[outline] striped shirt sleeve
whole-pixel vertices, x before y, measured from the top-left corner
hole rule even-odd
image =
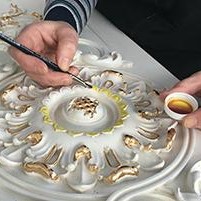
[[[86,24],[90,16],[96,5],[98,0],[46,0],[46,5],[44,13],[44,19],[47,20],[61,21],[65,21],[72,25],[78,33],[80,33]]]

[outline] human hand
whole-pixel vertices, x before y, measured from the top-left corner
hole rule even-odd
[[[79,74],[78,73],[78,69],[74,67],[69,67],[70,64],[77,49],[78,39],[78,35],[72,26],[65,22],[53,21],[44,21],[40,22],[37,22],[29,25],[24,28],[16,39],[16,41],[22,44],[32,50],[50,59],[59,65],[63,71],[67,71],[75,75]],[[11,55],[18,63],[25,72],[34,80],[43,86],[56,86],[69,85],[72,83],[72,79],[70,75],[63,73],[59,72],[55,72],[49,69],[43,62],[38,59],[31,56],[24,54],[12,46],[9,50]]]
[[[168,94],[175,92],[185,92],[189,94],[194,95],[198,97],[201,97],[201,71],[200,71],[196,73],[178,83],[171,89],[163,92],[159,95],[164,99]],[[196,111],[192,113],[187,115],[182,121],[182,124],[185,126],[183,127],[192,128],[197,128],[201,129],[201,108]]]

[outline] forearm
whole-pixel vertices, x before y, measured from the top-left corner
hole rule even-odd
[[[95,7],[98,0],[47,0],[46,3],[46,7],[44,13],[44,19],[47,20],[61,21],[65,21],[72,25],[78,33],[80,33],[86,24],[91,14]]]

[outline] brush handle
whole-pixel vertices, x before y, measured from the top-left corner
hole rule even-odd
[[[23,45],[17,42],[11,38],[7,36],[2,33],[0,33],[0,39],[7,43],[16,48],[27,55],[29,55],[37,58],[45,63],[50,69],[54,71],[61,72],[69,74],[72,78],[85,86],[89,87],[91,88],[92,86],[87,83],[83,80],[69,72],[65,72],[60,69],[58,65],[48,59],[48,58],[41,55],[35,52]]]

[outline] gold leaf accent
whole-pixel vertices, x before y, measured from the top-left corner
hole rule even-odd
[[[100,170],[100,168],[95,164],[89,164],[88,166],[88,170],[93,174],[97,174]]]
[[[59,179],[59,176],[55,173],[53,169],[50,168],[45,164],[41,162],[27,162],[23,164],[22,167],[25,172],[31,173],[35,173],[40,175],[48,179],[50,179],[54,181]]]
[[[75,99],[71,102],[69,107],[68,110],[82,110],[84,111],[84,115],[89,115],[91,119],[92,117],[93,119],[94,114],[96,113],[96,109],[99,103],[97,99],[93,100],[92,99],[85,96],[86,97],[79,97]]]
[[[146,119],[149,120],[153,118],[159,117],[163,112],[164,111],[162,111],[157,108],[154,109],[156,110],[150,111],[143,111],[139,110],[138,112],[141,117]]]
[[[43,135],[42,137],[42,131],[38,130],[39,131],[35,131],[27,135],[23,140],[24,140],[28,143],[29,143],[34,146],[35,145],[39,143],[42,139]]]
[[[123,137],[123,141],[126,146],[131,149],[131,148],[135,147],[139,147],[141,145],[139,141],[140,140],[138,140],[134,137],[130,135],[126,135]]]
[[[143,145],[141,146],[141,150],[143,150],[145,152],[149,152],[154,151],[153,146],[150,142],[149,144]]]
[[[25,96],[27,95],[20,94],[19,96],[18,94],[18,99],[22,101],[31,101],[35,100],[35,98],[30,96]]]
[[[17,111],[15,112],[16,116],[20,116],[21,114],[26,112],[30,107],[31,109],[31,105],[22,105],[18,107],[16,107]]]
[[[107,176],[103,177],[103,182],[107,183],[108,184],[113,184],[118,182],[119,180],[129,176],[135,177],[139,175],[139,165],[135,165],[137,166],[122,166],[117,169],[113,171]]]
[[[31,126],[27,123],[25,123],[11,128],[8,128],[6,129],[8,133],[13,134],[11,135],[15,135],[21,131]]]
[[[19,86],[16,84],[11,84],[6,87],[5,88],[5,89],[0,92],[0,98],[2,103],[5,104],[6,100],[5,96],[13,90],[17,88]]]
[[[42,15],[37,12],[32,12],[31,15],[37,19],[40,20],[42,20]]]
[[[166,150],[170,151],[172,149],[173,141],[175,140],[176,134],[176,130],[174,128],[170,128],[172,129],[168,130],[166,142]]]
[[[91,157],[91,152],[89,148],[85,145],[81,145],[80,148],[79,146],[75,152],[74,157],[74,161],[78,160],[83,157],[84,157],[88,160],[91,159],[92,155]]]

